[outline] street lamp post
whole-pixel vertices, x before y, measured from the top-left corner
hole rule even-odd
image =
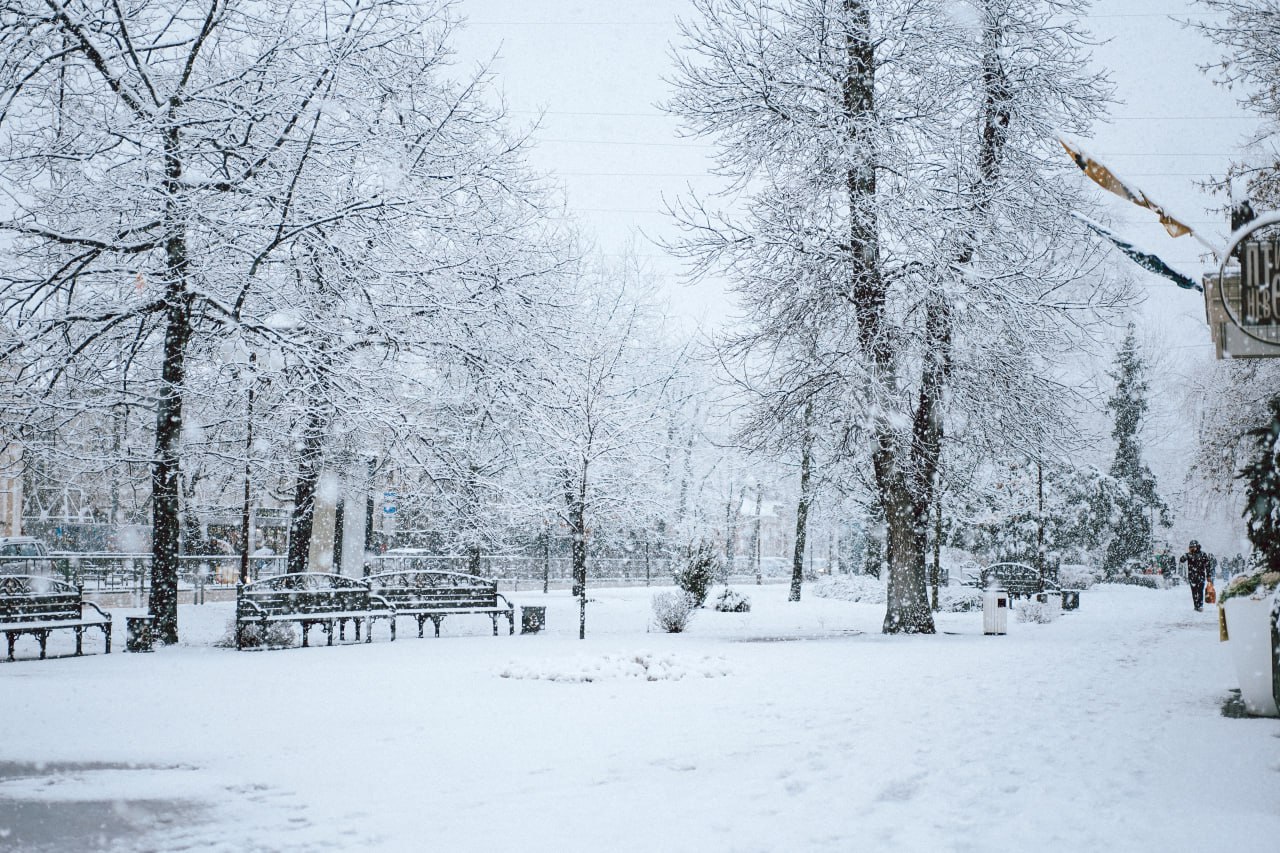
[[[242,545],[239,578],[240,584],[247,584],[249,580],[249,568],[251,528],[251,460],[253,440],[254,395],[254,370],[256,363],[256,353],[251,351],[249,355],[249,380],[247,394],[245,462],[243,481],[243,498],[241,528]]]

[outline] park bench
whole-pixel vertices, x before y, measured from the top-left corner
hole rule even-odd
[[[1034,567],[1019,563],[998,563],[982,568],[971,584],[980,589],[986,589],[993,581],[1015,598],[1025,597],[1030,598],[1038,593],[1058,592],[1058,585],[1043,577]]]
[[[345,639],[345,626],[349,620],[355,625],[355,641],[360,641],[362,623],[368,622],[365,643],[372,640],[372,621],[385,618],[390,623],[391,641],[395,639],[395,611],[385,598],[372,592],[368,584],[360,580],[330,573],[292,573],[237,585],[236,626],[236,645],[239,650],[245,647],[245,628],[256,625],[265,630],[272,624],[296,622],[302,626],[302,646],[307,646],[310,627],[319,624],[327,634],[327,645],[333,645],[335,623],[338,627],[339,639]]]
[[[6,635],[9,661],[13,661],[16,638],[24,634],[34,635],[40,646],[40,658],[45,659],[48,636],[51,631],[59,629],[74,629],[76,637],[76,656],[81,655],[83,634],[85,628],[98,628],[104,632],[106,654],[111,652],[111,616],[92,602],[84,602],[82,588],[65,581],[32,575],[0,575],[0,630]],[[85,616],[86,605],[98,614]]]
[[[370,587],[390,602],[397,616],[411,615],[418,621],[419,637],[423,637],[423,627],[426,620],[431,618],[438,638],[441,623],[446,615],[483,614],[491,617],[494,635],[498,636],[498,617],[504,615],[509,621],[510,634],[514,634],[514,607],[497,590],[496,582],[465,573],[433,570],[411,569],[374,574],[367,577]]]

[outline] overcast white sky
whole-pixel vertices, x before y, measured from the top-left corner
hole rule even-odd
[[[566,188],[569,207],[604,252],[617,252],[631,239],[662,273],[679,270],[643,237],[673,233],[661,201],[690,187],[713,190],[719,182],[707,174],[709,147],[676,136],[677,122],[656,107],[669,96],[670,46],[677,38],[676,18],[693,14],[691,0],[652,0],[643,4],[623,4],[606,0],[463,0],[460,8],[470,22],[458,42],[460,59],[467,63],[497,54],[493,68],[515,118],[533,120],[542,113],[534,164],[558,175]],[[1112,71],[1119,101],[1110,124],[1099,127],[1089,150],[1198,228],[1218,235],[1225,231],[1222,216],[1209,210],[1220,202],[1197,189],[1196,182],[1220,172],[1253,123],[1238,110],[1230,93],[1214,85],[1197,67],[1215,57],[1213,46],[1179,22],[1203,13],[1189,0],[1097,0],[1087,25],[1102,42],[1095,50],[1097,64]],[[1151,215],[1117,200],[1110,207],[1125,233],[1192,275],[1205,269],[1201,247],[1189,238],[1170,240]],[[1209,349],[1199,297],[1177,291],[1161,279],[1134,270],[1152,299],[1160,301],[1156,322],[1174,336],[1203,338],[1183,343]],[[711,287],[673,288],[675,308],[686,315],[722,316],[722,293]]]
[[[542,113],[534,165],[559,176],[566,190],[569,208],[603,252],[619,252],[632,240],[664,279],[676,314],[718,323],[732,312],[716,283],[687,286],[678,283],[680,267],[646,238],[674,234],[662,201],[686,190],[714,191],[719,180],[707,174],[709,146],[677,137],[677,123],[656,106],[669,97],[670,49],[678,37],[676,17],[694,15],[691,0],[658,0],[627,4],[606,0],[463,0],[459,9],[471,22],[458,41],[459,59],[468,63],[497,54],[493,69],[515,118],[532,121]],[[1221,173],[1255,124],[1236,105],[1232,94],[1214,84],[1198,67],[1217,58],[1215,46],[1181,22],[1206,14],[1189,0],[1096,0],[1086,25],[1101,42],[1094,51],[1096,65],[1111,70],[1118,100],[1110,123],[1099,126],[1088,150],[1214,241],[1226,234],[1225,216],[1213,210],[1225,201],[1203,192],[1196,184]],[[1177,416],[1181,375],[1213,355],[1201,298],[1118,258],[1116,264],[1130,271],[1147,298],[1137,318],[1151,351],[1161,358],[1155,387],[1161,403],[1151,424],[1152,443],[1168,450],[1157,463],[1157,472],[1168,485],[1182,466],[1192,429]],[[1194,278],[1210,268],[1201,246],[1189,237],[1171,240],[1150,213],[1106,195],[1116,229]]]

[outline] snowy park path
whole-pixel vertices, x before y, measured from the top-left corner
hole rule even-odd
[[[1011,622],[1007,637],[983,637],[980,614],[944,614],[938,637],[888,638],[877,633],[882,608],[814,598],[788,605],[783,587],[750,588],[756,609],[751,614],[698,613],[687,635],[645,634],[650,590],[599,590],[586,642],[575,640],[576,615],[565,593],[518,595],[517,603],[548,604],[548,634],[492,638],[484,618],[446,623],[445,638],[389,642],[251,654],[210,647],[231,614],[226,604],[182,609],[188,645],[156,653],[21,662],[0,667],[0,848],[66,850],[72,838],[121,850],[486,850],[518,841],[521,850],[701,851],[1007,850],[1270,851],[1280,850],[1280,721],[1224,718],[1219,710],[1235,680],[1212,613],[1195,614],[1181,592],[1100,587],[1083,595],[1082,610],[1045,625]],[[105,815],[101,830],[65,821],[66,815]]]

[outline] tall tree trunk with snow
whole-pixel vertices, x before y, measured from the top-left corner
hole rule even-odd
[[[579,471],[565,476],[566,521],[569,531],[571,546],[571,574],[573,585],[573,594],[579,599],[579,639],[585,639],[585,627],[587,568],[586,494],[587,490],[588,464],[583,460]]]
[[[166,238],[164,242],[165,271],[164,296],[164,334],[161,379],[156,406],[155,452],[152,466],[153,528],[151,582],[148,611],[155,619],[158,639],[165,644],[176,644],[178,640],[178,590],[180,526],[180,456],[187,349],[193,333],[192,295],[188,280],[189,262],[183,210],[181,138],[174,111],[181,103],[176,94],[169,104],[168,118],[171,123],[164,135],[164,176]]]
[[[324,437],[328,421],[318,400],[313,402],[313,406],[307,415],[299,446],[296,479],[293,508],[290,515],[287,569],[288,574],[307,572],[309,560],[317,493],[323,462]]]

